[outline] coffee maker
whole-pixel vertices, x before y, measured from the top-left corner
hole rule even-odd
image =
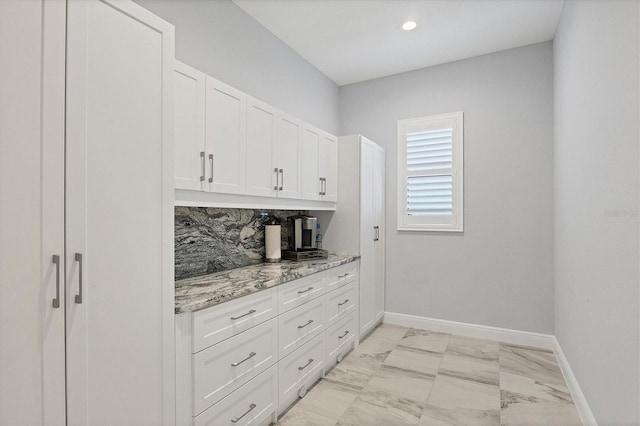
[[[316,242],[317,230],[317,218],[309,215],[296,215],[287,218],[287,225],[289,249],[283,252],[283,258],[293,260],[302,260],[323,258],[327,258],[329,252],[317,248]]]

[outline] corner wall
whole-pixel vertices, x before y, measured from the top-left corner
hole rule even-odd
[[[237,6],[231,0],[134,0],[138,4],[176,26],[176,58],[181,61],[282,110],[326,131],[338,134],[338,87],[328,78]]]
[[[360,133],[384,147],[387,155],[386,188],[387,193],[386,210],[386,311],[404,314],[542,333],[553,334],[553,249],[552,44],[547,42],[341,87],[340,92],[341,135]],[[464,233],[400,232],[396,230],[397,174],[397,120],[451,112],[464,111]]]
[[[639,20],[638,1],[566,1],[554,44],[555,168],[555,323],[556,335],[595,417],[599,424],[638,424],[639,384],[639,225],[639,127]]]

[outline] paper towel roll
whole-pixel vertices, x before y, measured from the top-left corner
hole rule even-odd
[[[281,260],[281,225],[265,225],[265,257],[266,261],[271,262],[276,262]]]

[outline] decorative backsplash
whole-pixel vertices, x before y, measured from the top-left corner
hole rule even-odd
[[[264,224],[270,215],[282,220],[282,248],[288,247],[287,239],[286,218],[293,215],[309,213],[304,211],[267,210],[269,216],[263,216],[264,210],[191,207],[175,207],[175,279],[187,278],[263,262],[265,241],[264,236]]]

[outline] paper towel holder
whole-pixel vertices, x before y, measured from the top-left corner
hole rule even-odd
[[[276,263],[282,261],[281,252],[281,225],[279,220],[271,215],[265,223],[265,262]]]

